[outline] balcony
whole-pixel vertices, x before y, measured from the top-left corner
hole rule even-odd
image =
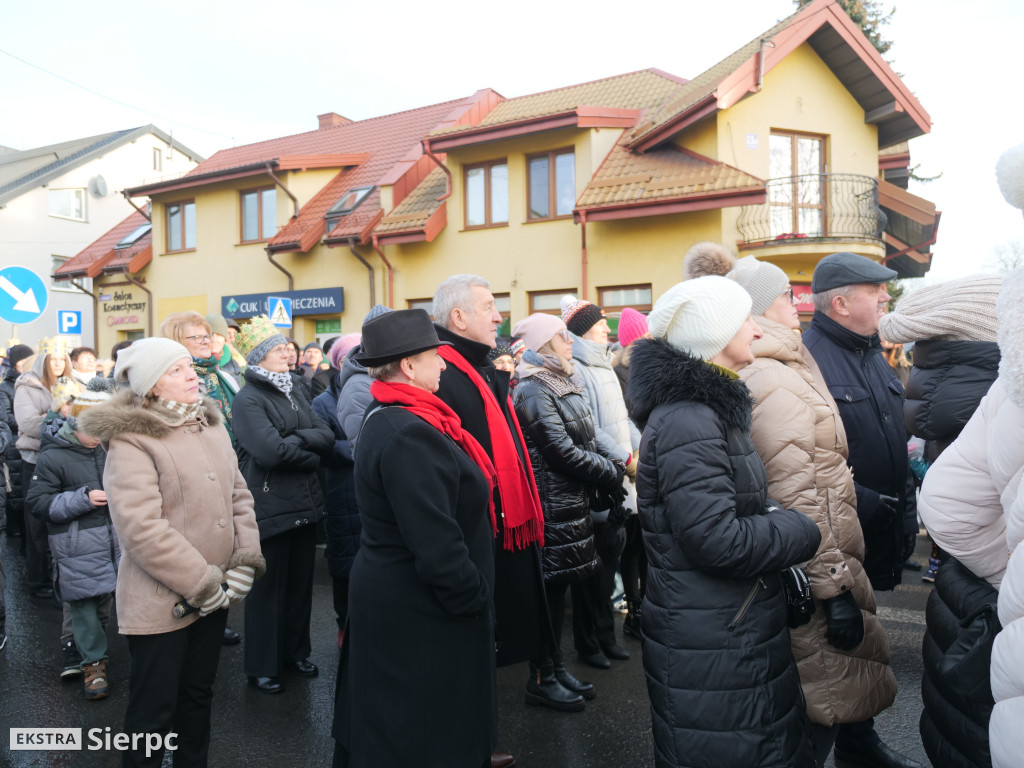
[[[791,177],[771,179],[766,182],[766,204],[742,207],[737,223],[741,249],[747,250],[784,244],[792,246],[798,244],[848,242],[880,247],[888,219],[879,205],[878,182],[876,178],[853,174],[812,174]]]

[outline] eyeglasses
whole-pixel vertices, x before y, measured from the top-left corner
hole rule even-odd
[[[271,349],[269,353],[274,353],[283,356],[287,356],[291,351],[290,345],[278,345]]]
[[[570,332],[567,330],[562,330],[557,333],[562,337],[564,341],[571,344],[572,342],[572,338]]]
[[[791,286],[787,291],[782,293],[781,295],[786,296],[791,303],[795,303],[795,298],[793,290]]]
[[[196,335],[185,337],[185,340],[190,341],[197,343],[204,343],[212,341],[212,336],[208,335]]]

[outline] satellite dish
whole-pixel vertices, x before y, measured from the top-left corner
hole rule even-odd
[[[98,175],[89,180],[88,187],[90,194],[97,198],[101,198],[107,196],[107,185],[103,175]]]

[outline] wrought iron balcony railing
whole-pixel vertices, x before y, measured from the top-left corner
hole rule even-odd
[[[849,237],[879,239],[888,221],[879,204],[877,178],[853,174],[812,174],[772,179],[766,182],[767,202],[763,205],[742,207],[737,226],[742,240],[747,243],[783,240],[794,238],[836,238]]]

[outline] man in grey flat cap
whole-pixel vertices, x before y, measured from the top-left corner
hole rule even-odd
[[[838,407],[849,445],[848,463],[854,474],[858,516],[864,533],[865,549],[864,568],[875,590],[892,590],[901,581],[904,543],[904,514],[914,491],[908,469],[907,436],[903,415],[903,386],[881,354],[878,323],[890,298],[884,286],[898,274],[866,257],[851,252],[834,253],[821,260],[813,273],[812,288],[815,313],[802,341],[811,354]],[[921,768],[920,764],[890,749],[880,739],[871,721],[841,724],[835,743],[837,765],[879,766],[883,768]]]

